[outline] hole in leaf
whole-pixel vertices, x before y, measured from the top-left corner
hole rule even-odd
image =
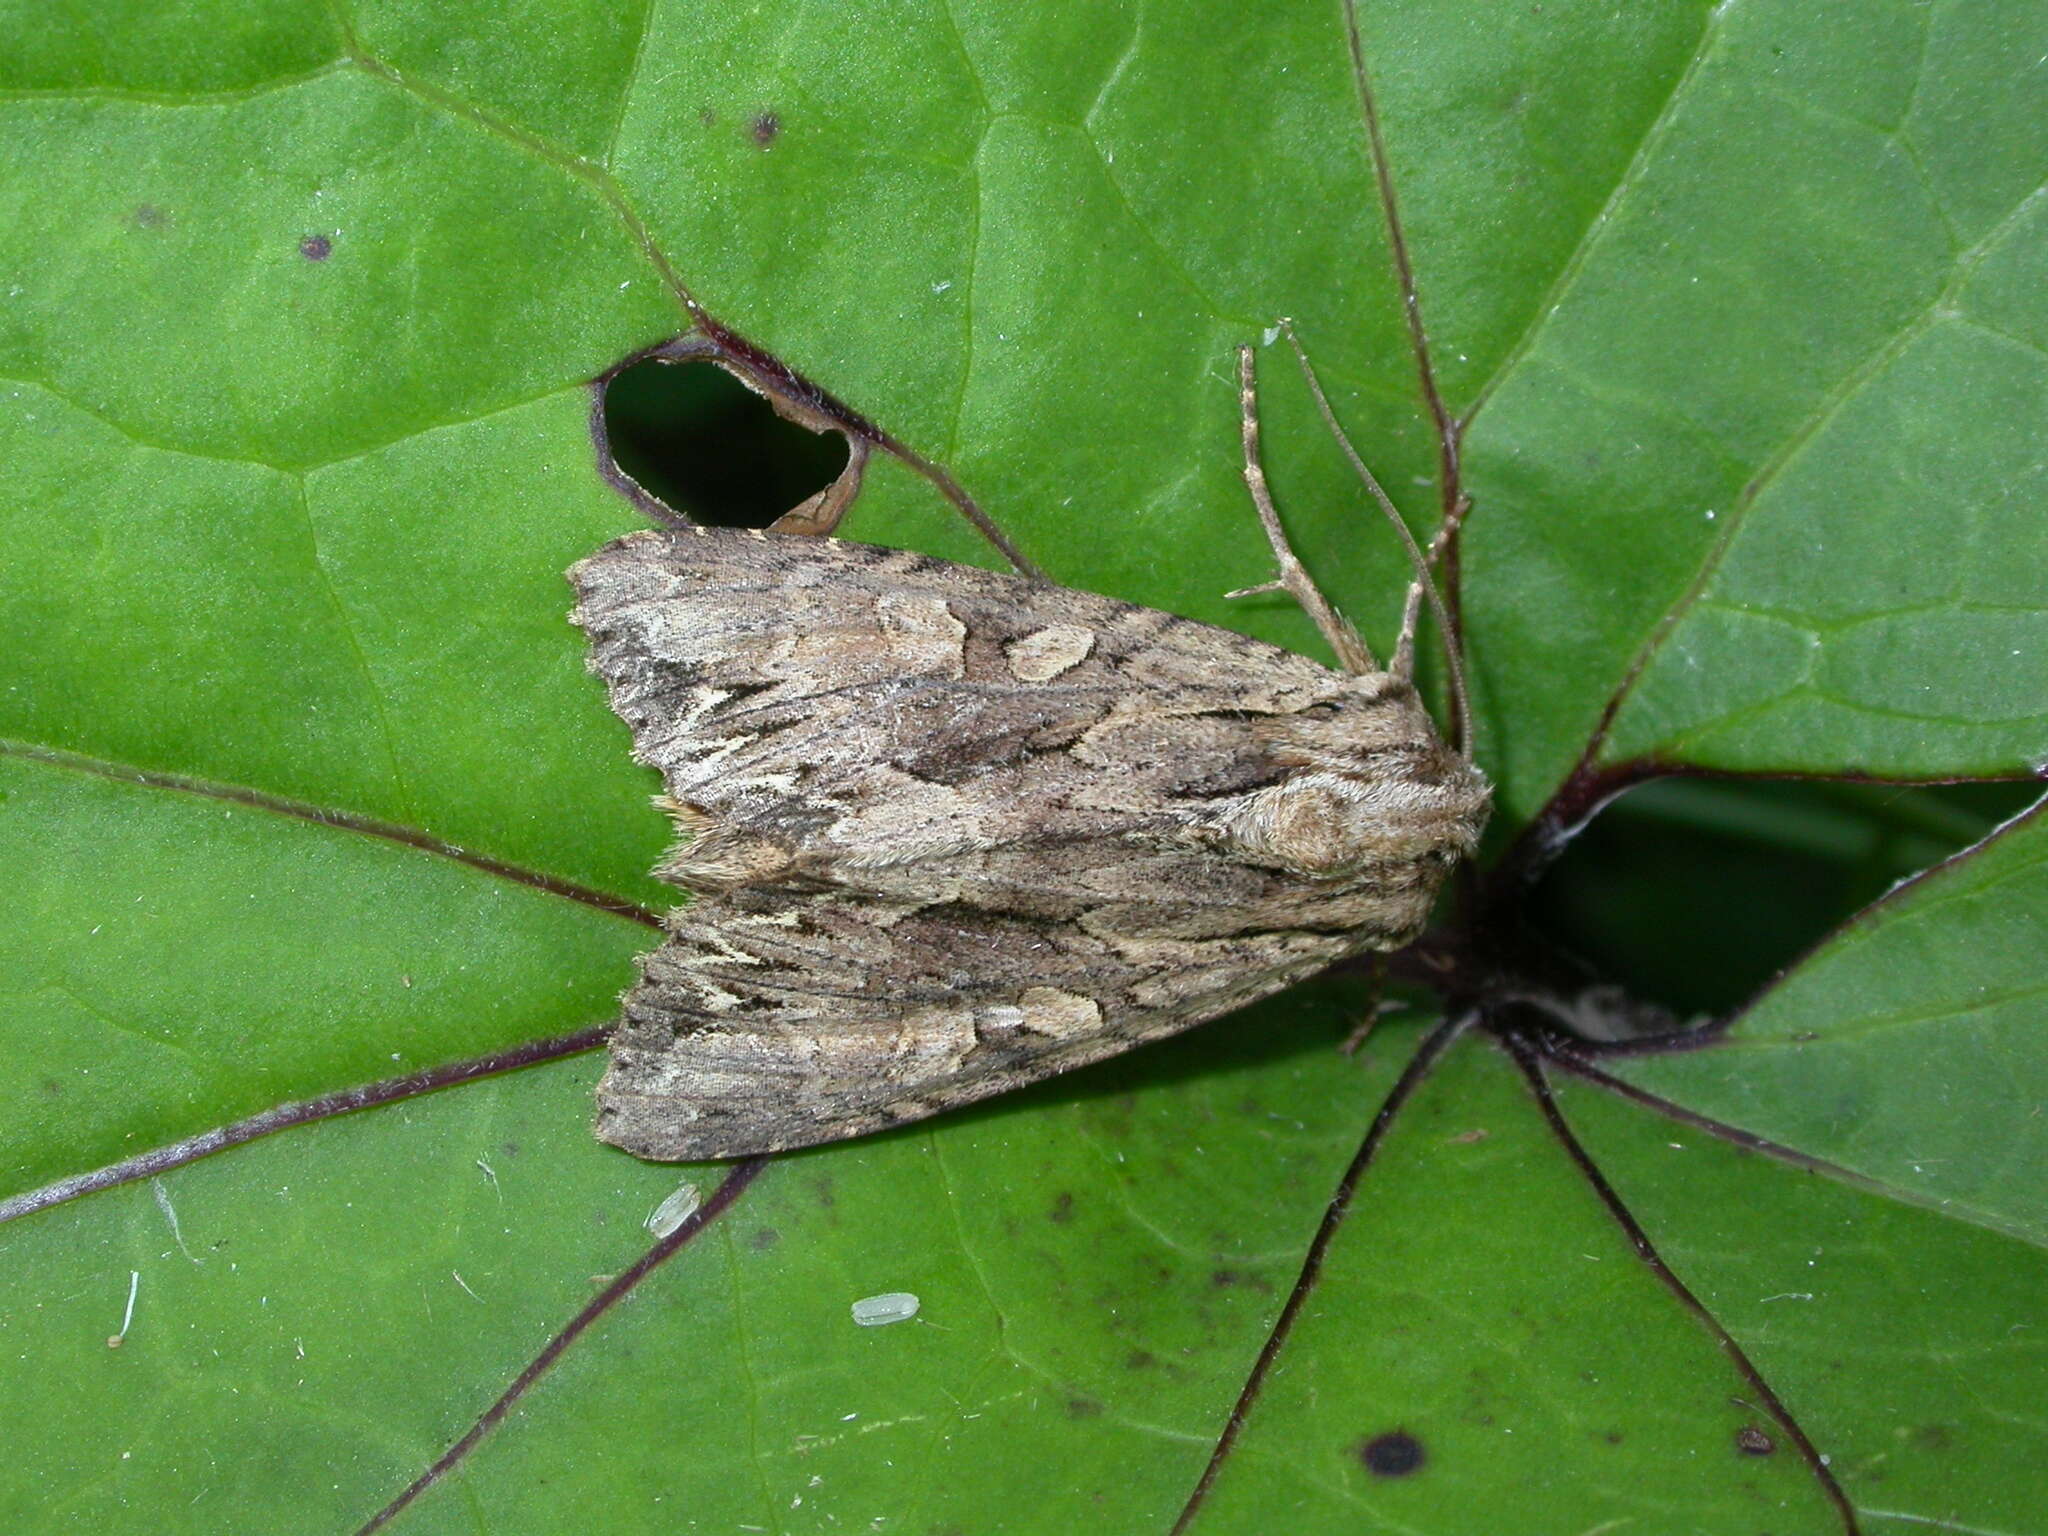
[[[1832,782],[1673,778],[1641,785],[1608,807],[1572,844],[1527,898],[1527,912],[1539,932],[1635,997],[1661,1004],[1680,1017],[1725,1013],[1742,1005],[1829,933],[1896,883],[1972,844],[2040,796],[2038,784],[1994,783],[1922,787]]]
[[[712,363],[667,364],[650,358],[626,368],[607,383],[602,403],[607,439],[615,465],[649,493],[697,522],[726,527],[764,527],[833,482],[846,465],[848,445],[837,433],[814,433],[777,415],[770,403]]]

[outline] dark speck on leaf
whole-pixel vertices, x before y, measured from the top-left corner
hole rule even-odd
[[[1735,1435],[1736,1450],[1747,1455],[1760,1456],[1772,1454],[1776,1446],[1771,1437],[1762,1430],[1752,1425],[1744,1425]]]
[[[138,227],[150,229],[159,228],[168,223],[168,216],[159,208],[152,204],[144,203],[136,207],[133,214],[133,221]]]
[[[1056,1196],[1048,1218],[1055,1223],[1062,1224],[1070,1222],[1072,1218],[1073,1196],[1068,1192],[1061,1192]]]
[[[326,235],[308,235],[302,239],[299,246],[300,254],[309,261],[319,262],[328,258],[332,251],[332,242]]]
[[[1067,1415],[1073,1419],[1086,1419],[1100,1416],[1103,1410],[1100,1403],[1092,1399],[1084,1397],[1069,1398],[1066,1404]]]
[[[755,1232],[751,1240],[751,1246],[758,1251],[773,1247],[780,1239],[780,1231],[771,1227],[764,1227]]]
[[[1213,1271],[1210,1277],[1210,1283],[1213,1288],[1226,1289],[1248,1284],[1261,1291],[1271,1291],[1271,1285],[1260,1277],[1245,1271],[1227,1268],[1220,1268]]]
[[[1127,1357],[1125,1363],[1128,1369],[1139,1370],[1146,1369],[1154,1366],[1158,1363],[1156,1357],[1147,1351],[1140,1349],[1131,1352]]]
[[[750,133],[755,143],[764,150],[771,147],[782,129],[779,114],[773,110],[765,110],[753,116],[750,122]]]
[[[707,128],[715,125],[718,120],[717,112],[712,108],[707,106],[700,109],[699,116],[700,122]]]
[[[1357,1446],[1356,1453],[1361,1464],[1373,1475],[1387,1478],[1408,1476],[1419,1470],[1427,1459],[1424,1447],[1418,1439],[1404,1430],[1396,1430],[1362,1440]]]

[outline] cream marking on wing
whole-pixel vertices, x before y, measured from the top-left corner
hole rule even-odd
[[[734,696],[732,691],[705,685],[701,685],[691,690],[693,702],[683,716],[681,724],[686,729],[696,726],[706,714],[718,705]]]
[[[801,914],[796,910],[791,909],[773,913],[747,913],[733,916],[727,920],[735,925],[766,926],[796,928],[801,924]]]
[[[1092,629],[1073,624],[1054,624],[1024,636],[1005,647],[1005,655],[1012,673],[1021,681],[1045,683],[1084,661],[1092,652],[1098,638]]]
[[[1061,1039],[1098,1031],[1102,1023],[1102,1007],[1092,998],[1051,987],[1028,987],[1021,993],[1019,1001],[1024,1014],[1024,1027],[1038,1033]]]
[[[797,775],[785,772],[777,772],[727,780],[731,789],[766,789],[794,798],[799,794]]]
[[[760,957],[736,949],[714,931],[700,927],[694,936],[701,943],[710,946],[712,951],[679,957],[679,963],[690,967],[722,963],[757,966],[764,963]]]
[[[703,1002],[704,1007],[713,1012],[727,1012],[737,1008],[743,1000],[739,997],[699,977],[692,980]]]

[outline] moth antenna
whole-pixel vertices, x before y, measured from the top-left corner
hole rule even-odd
[[[1355,675],[1376,670],[1371,654],[1351,624],[1334,609],[1290,547],[1273,502],[1260,459],[1254,353],[1250,346],[1238,347],[1243,453],[1243,476],[1279,568],[1278,580],[1226,594],[1232,598],[1272,590],[1285,590],[1301,605],[1331,646],[1344,670]]]
[[[1301,368],[1322,418],[1359,477],[1397,533],[1417,574],[1405,601],[1403,621],[1390,670],[1394,676],[1413,681],[1414,649],[1422,599],[1426,596],[1443,637],[1445,658],[1457,729],[1456,746],[1469,754],[1472,740],[1472,720],[1464,670],[1449,612],[1432,575],[1432,565],[1442,552],[1442,541],[1450,523],[1441,526],[1426,556],[1387,493],[1360,456],[1337,417],[1290,319],[1277,322]]]

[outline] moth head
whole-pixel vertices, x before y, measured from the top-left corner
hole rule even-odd
[[[1446,866],[1474,850],[1487,813],[1491,792],[1483,775],[1441,739],[1411,686],[1382,672],[1349,679],[1341,693],[1317,706],[1273,722],[1268,748],[1275,762],[1289,769],[1279,780],[1237,798],[1211,824],[1212,831],[1248,860],[1319,881],[1343,881],[1420,863]]]
[[[1396,866],[1432,863],[1449,864],[1475,847],[1486,804],[1484,783],[1468,768],[1444,782],[1381,772],[1367,775],[1319,770],[1301,771],[1245,796],[1217,823],[1216,830],[1240,857],[1318,881],[1345,881]]]

